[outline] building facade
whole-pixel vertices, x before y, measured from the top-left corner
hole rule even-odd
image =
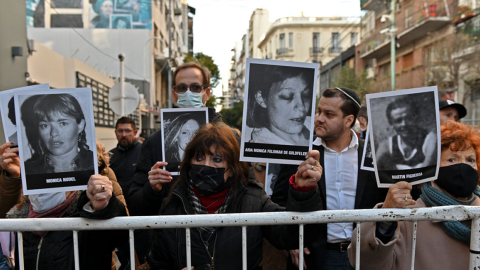
[[[468,112],[465,122],[477,122],[477,99],[475,94],[477,86],[476,81],[480,78],[478,62],[480,58],[478,46],[478,36],[480,28],[480,20],[476,19],[477,9],[480,5],[479,0],[404,0],[397,3],[395,7],[396,46],[395,63],[395,89],[407,89],[434,85],[438,86],[440,99],[453,99],[466,105]],[[361,40],[356,49],[356,72],[366,70],[369,75],[375,82],[372,88],[372,92],[390,91],[391,87],[390,61],[391,57],[390,42],[390,37],[387,31],[391,26],[390,19],[390,4],[380,0],[361,1],[361,8],[368,12],[362,19],[366,26],[361,35]]]
[[[141,104],[143,112],[139,120],[141,126],[151,132],[160,128],[159,109],[169,105],[168,73],[173,71],[175,67],[183,63],[183,58],[188,52],[188,43],[193,44],[193,31],[189,27],[189,17],[193,16],[194,11],[185,0],[147,0],[127,1],[99,0],[95,1],[85,0],[26,0],[27,5],[26,10],[27,34],[29,39],[33,40],[66,58],[72,58],[80,61],[108,77],[115,79],[120,76],[120,64],[117,57],[120,53],[125,55],[125,80],[135,85],[140,93],[145,99]],[[47,83],[37,78],[32,78],[41,83]],[[169,37],[169,30],[171,30],[171,41]],[[172,52],[169,56],[169,47]]]

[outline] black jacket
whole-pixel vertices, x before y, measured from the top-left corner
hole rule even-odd
[[[358,156],[358,168],[357,187],[355,199],[355,209],[372,209],[376,204],[385,200],[388,189],[386,188],[378,188],[374,171],[361,170],[361,162],[364,146],[364,140],[359,140],[359,146],[357,150]],[[319,270],[323,268],[325,258],[324,256],[326,248],[327,238],[327,224],[321,224],[321,232],[319,238],[312,244],[308,247],[311,253],[312,254],[304,256],[308,269]],[[288,188],[288,180],[290,176],[296,173],[297,166],[287,165],[282,165],[272,196],[272,201],[281,205],[285,205],[287,200]],[[326,210],[327,205],[326,200],[326,193],[325,174],[324,172],[318,184],[320,188],[323,205],[323,210]],[[318,150],[320,153],[320,165],[324,168],[324,147],[313,145],[313,150]]]
[[[138,158],[139,157],[142,145],[135,139],[134,143],[129,147],[125,149],[118,145],[115,148],[111,149],[109,153],[111,157],[110,162],[110,167],[114,172],[117,178],[118,182],[122,188],[125,198],[128,199],[128,195],[131,184],[132,185]]]
[[[133,178],[133,182],[129,190],[127,203],[131,216],[151,215],[155,215],[159,213],[160,208],[162,201],[162,199],[155,196],[155,192],[151,189],[148,178],[148,173],[156,162],[163,160],[162,153],[162,135],[161,130],[159,130],[151,135],[142,145],[140,154],[137,163],[135,174]],[[216,112],[214,108],[208,108],[208,112],[209,122],[218,122],[222,121],[220,114]],[[170,189],[170,185],[164,185],[163,188],[168,190]],[[176,180],[175,176],[172,182]]]
[[[208,253],[206,247],[200,237],[199,230],[195,228],[191,229],[191,251],[192,265],[197,269],[207,264],[212,264],[212,260],[209,253],[213,256],[216,270],[233,269],[242,269],[242,227],[218,227],[215,238],[209,246]],[[298,248],[298,225],[272,225],[270,226],[253,226],[247,227],[247,269],[262,269],[263,247],[263,240],[264,236],[271,244],[280,249],[291,249]],[[185,229],[172,229],[154,230],[154,241],[148,261],[151,269],[172,269],[179,270],[186,267],[186,252]],[[232,202],[225,213],[244,213],[284,211],[285,208],[273,203],[258,182],[249,182],[247,188],[240,184],[236,187],[237,192]],[[319,189],[315,188],[308,192],[302,192],[289,188],[286,211],[316,211],[322,208]],[[176,215],[195,214],[185,191],[177,187],[173,192],[170,202],[162,210],[161,215]],[[305,225],[305,244],[318,236],[320,225]]]
[[[70,270],[74,270],[74,258],[73,235],[73,231],[49,231],[43,238],[32,232],[23,232],[24,254],[25,270],[36,270],[37,258],[38,254],[38,270],[50,270],[55,269]],[[112,253],[117,245],[121,244],[128,239],[128,231],[113,230],[103,231],[95,231],[79,231],[79,257],[80,269],[85,270],[103,270],[111,268],[112,258]],[[118,216],[127,216],[124,204],[117,199],[113,193],[107,207],[101,211],[90,213],[83,210],[83,206],[90,200],[86,197],[86,192],[82,192],[78,200],[76,211],[69,217],[83,217],[93,219],[106,219]],[[16,266],[18,270],[19,263],[17,260]]]

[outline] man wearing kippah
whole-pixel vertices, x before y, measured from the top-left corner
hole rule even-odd
[[[466,108],[461,104],[457,103],[452,100],[443,100],[439,102],[440,118],[440,123],[441,125],[445,125],[447,121],[451,120],[452,121],[459,122],[460,119],[466,116],[467,112]]]
[[[313,150],[320,151],[320,164],[323,168],[323,174],[318,184],[322,194],[323,205],[325,210],[372,209],[377,203],[385,201],[387,189],[378,189],[374,172],[362,170],[360,165],[364,147],[364,141],[358,138],[352,129],[361,105],[361,101],[354,90],[342,87],[326,89],[323,93],[318,105],[315,117],[315,131],[317,138],[313,143]],[[349,270],[353,269],[348,259],[347,248],[350,243],[354,224],[350,222],[322,224],[320,237],[311,246],[307,246],[305,250],[305,263],[306,269],[323,270]],[[272,200],[281,205],[285,205],[288,194],[288,178],[296,172],[297,166],[287,165],[282,165],[272,196]],[[290,251],[292,264],[287,269],[298,269],[298,260],[299,250]]]

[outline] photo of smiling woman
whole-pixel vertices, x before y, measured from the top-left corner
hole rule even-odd
[[[86,131],[90,118],[85,117],[84,110],[75,96],[63,93],[59,94],[35,95],[24,98],[20,108],[22,124],[22,138],[23,142],[21,150],[23,152],[24,166],[27,177],[28,188],[36,188],[40,189],[50,187],[54,188],[68,186],[82,185],[85,179],[85,185],[88,180],[85,176],[94,174],[96,161],[93,147],[94,139],[91,135],[92,126]]]
[[[250,66],[249,97],[248,95],[249,108],[247,122],[247,126],[251,128],[249,143],[260,143],[290,145],[309,146],[310,134],[309,122],[311,115],[313,85],[315,73],[313,69],[285,66],[275,66],[269,65],[251,64]]]

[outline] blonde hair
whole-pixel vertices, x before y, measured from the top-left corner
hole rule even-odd
[[[105,147],[97,140],[96,141],[97,152],[98,166],[101,166],[102,163],[104,163],[105,167],[108,167],[109,165],[110,156],[108,155]]]

